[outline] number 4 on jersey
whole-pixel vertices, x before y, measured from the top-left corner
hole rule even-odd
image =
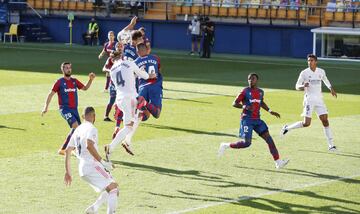
[[[125,80],[124,82],[121,72],[121,71],[120,71],[116,73],[116,79],[117,85],[121,85],[123,88],[125,84]]]

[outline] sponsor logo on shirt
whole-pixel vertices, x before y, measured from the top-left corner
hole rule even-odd
[[[262,100],[256,99],[249,99],[250,103],[260,103],[261,101]]]
[[[76,89],[74,88],[70,88],[68,89],[64,89],[64,92],[68,93],[69,92],[76,92]]]

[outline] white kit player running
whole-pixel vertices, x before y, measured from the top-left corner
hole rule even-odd
[[[116,99],[116,103],[117,105],[123,113],[123,117],[124,127],[117,133],[115,137],[110,144],[105,146],[105,151],[107,160],[110,161],[110,155],[114,150],[117,145],[125,139],[126,135],[132,132],[133,126],[137,126],[139,122],[138,114],[135,109],[142,107],[143,103],[138,103],[138,99],[137,100],[138,95],[135,84],[135,75],[143,79],[154,78],[156,77],[156,74],[151,74],[149,75],[146,71],[142,70],[132,61],[124,60],[126,61],[121,60],[121,52],[116,50],[113,54],[114,61],[114,65],[111,69],[110,74],[111,79],[115,86],[117,94]],[[122,145],[128,153],[133,154],[128,143],[124,142]],[[147,102],[143,99],[139,99],[145,102]]]
[[[96,213],[101,205],[106,202],[108,206],[107,210],[107,214],[113,214],[116,210],[119,191],[118,190],[118,185],[109,173],[113,168],[111,163],[103,160],[102,159],[98,152],[98,132],[96,128],[93,124],[95,120],[95,111],[93,107],[86,107],[83,115],[85,122],[78,126],[73,134],[65,151],[65,166],[66,172],[64,178],[65,185],[70,185],[72,181],[70,158],[71,160],[71,152],[75,149],[76,156],[79,160],[79,174],[81,178],[94,188],[95,192],[100,192],[100,195],[94,203],[86,209],[85,213]]]
[[[291,130],[297,128],[308,127],[311,123],[311,119],[313,111],[315,111],[322,123],[324,128],[324,132],[327,139],[329,151],[336,151],[336,147],[333,142],[333,138],[332,133],[329,126],[328,116],[328,112],[325,104],[323,100],[322,89],[322,81],[328,87],[331,92],[332,96],[337,97],[337,95],[334,89],[331,85],[328,79],[324,70],[317,67],[317,57],[310,53],[307,57],[308,65],[309,67],[301,72],[297,81],[296,86],[296,90],[304,90],[303,112],[301,116],[303,116],[305,120],[294,123],[290,125],[285,125],[282,129],[280,134],[283,136]]]

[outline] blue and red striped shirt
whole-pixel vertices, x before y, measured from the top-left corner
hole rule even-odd
[[[243,109],[241,116],[242,119],[260,119],[260,113],[261,103],[263,102],[264,92],[262,89],[258,88],[253,88],[247,87],[242,90],[242,91],[237,97],[235,101],[237,103],[242,103],[242,105],[248,106],[252,106],[252,110]]]
[[[52,88],[52,91],[56,92],[58,94],[58,98],[59,108],[66,108],[77,109],[78,105],[78,100],[77,89],[81,89],[85,86],[82,83],[75,78],[71,78],[68,80],[63,77],[56,81]]]
[[[109,41],[105,43],[103,49],[107,54],[108,57],[110,57],[110,55],[114,50],[115,52],[115,46],[116,48],[115,44],[116,44],[115,40],[114,42],[112,42]]]

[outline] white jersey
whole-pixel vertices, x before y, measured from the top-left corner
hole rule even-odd
[[[94,165],[101,165],[101,163],[96,160],[90,153],[87,148],[87,140],[90,140],[94,142],[94,146],[97,151],[98,151],[98,132],[95,126],[91,123],[87,121],[86,121],[77,127],[72,136],[68,145],[68,146],[75,147],[76,151],[76,155],[79,160],[79,175],[82,176],[86,175],[90,170],[90,169],[94,168]]]
[[[132,33],[136,30],[121,30],[117,35],[117,39],[118,41],[124,43],[122,44],[126,44],[131,43],[132,39]]]
[[[331,85],[328,79],[324,70],[320,68],[316,68],[313,72],[310,68],[306,68],[308,69],[303,70],[300,74],[296,84],[296,89],[303,86],[305,83],[309,83],[309,87],[305,87],[304,92],[305,92],[304,97],[304,99],[309,100],[317,100],[322,99],[322,80],[326,86],[330,89]]]
[[[117,98],[130,97],[136,97],[138,96],[135,83],[135,74],[141,78],[145,79],[149,79],[149,74],[145,71],[140,69],[133,61],[127,61],[119,60],[114,63],[114,64],[111,69],[110,73],[111,79],[115,86],[117,95]]]

